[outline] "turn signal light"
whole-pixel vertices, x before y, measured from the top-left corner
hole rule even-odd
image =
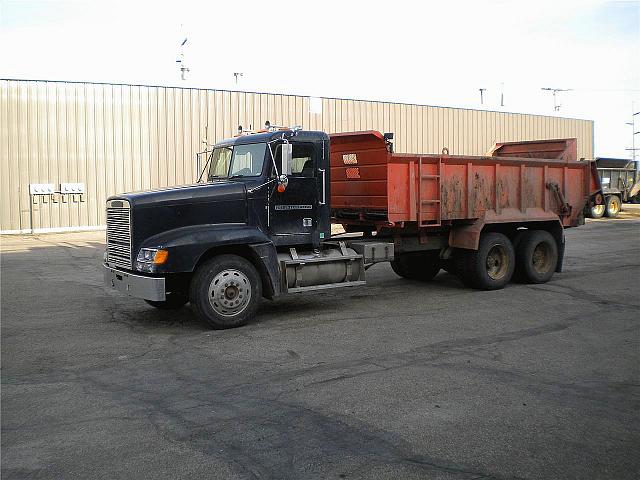
[[[153,264],[158,265],[165,264],[168,259],[169,252],[166,250],[157,250],[157,252],[156,252],[153,260]]]

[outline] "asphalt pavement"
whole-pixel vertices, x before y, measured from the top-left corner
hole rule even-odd
[[[200,478],[223,479],[508,479],[638,479],[640,473],[640,217],[629,214],[620,219],[589,221],[584,227],[568,230],[565,270],[543,286],[514,284],[501,291],[487,292],[467,289],[454,277],[442,271],[431,284],[399,279],[385,263],[367,271],[367,287],[300,294],[263,304],[257,321],[236,330],[212,331],[194,319],[188,307],[171,313],[156,310],[142,302],[102,288],[101,268],[104,232],[2,238],[1,276],[2,416],[2,479],[67,479]]]

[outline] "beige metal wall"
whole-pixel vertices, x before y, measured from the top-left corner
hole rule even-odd
[[[330,133],[372,129],[395,133],[396,152],[436,153],[446,146],[452,154],[482,155],[496,141],[577,137],[579,157],[593,158],[593,121],[520,114],[391,103],[322,98],[322,113],[310,113],[309,97],[195,89],[102,84],[11,80],[0,80],[0,189],[1,233],[100,226],[104,224],[104,200],[113,193],[193,182],[197,177],[195,153],[202,150],[202,140],[206,138],[210,143],[232,136],[239,125],[258,128],[267,120],[279,125],[300,125],[306,129],[319,129]],[[28,190],[29,183],[53,183],[57,186],[62,182],[85,182],[87,194],[81,196],[35,197],[35,204],[29,199]]]

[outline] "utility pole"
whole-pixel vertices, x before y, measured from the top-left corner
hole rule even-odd
[[[186,36],[181,43],[179,47],[179,54],[176,63],[179,64],[181,74],[181,78],[183,81],[186,80],[186,74],[190,72],[190,69],[186,65],[184,61],[184,47],[188,40]]]
[[[632,114],[632,122],[626,122],[626,125],[630,125],[632,128],[632,148],[626,148],[627,151],[631,151],[632,159],[635,163],[636,174],[638,175],[638,172],[640,172],[640,162],[636,162],[636,151],[640,149],[640,148],[636,148],[635,143],[635,135],[640,134],[640,130],[636,132],[636,116],[640,115],[640,111],[633,113]],[[633,112],[634,106],[632,103],[632,112]]]
[[[234,72],[233,74],[235,78],[235,83],[237,87],[238,83],[239,77],[243,77],[243,73],[241,72]]]
[[[482,106],[484,104],[483,100],[483,96],[484,92],[488,89],[484,88],[479,88],[481,103]]]
[[[561,106],[562,105],[558,103],[557,98],[557,94],[558,92],[562,92],[571,91],[572,89],[553,88],[547,87],[543,87],[545,88],[541,88],[541,90],[548,91],[552,92],[553,96],[554,104],[554,111],[560,111]]]

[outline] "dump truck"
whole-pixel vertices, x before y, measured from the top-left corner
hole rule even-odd
[[[622,209],[622,203],[627,202],[640,203],[640,176],[637,169],[636,161],[625,159],[602,157],[596,157],[595,161],[602,185],[604,200],[602,204],[594,205],[586,209],[586,216],[593,218],[600,218],[604,216],[615,218]]]
[[[562,269],[565,244],[564,229],[584,224],[584,206],[599,205],[604,198],[594,162],[576,160],[576,139],[496,144],[487,156],[452,155],[444,148],[441,154],[418,155],[394,153],[393,135],[372,131],[331,134],[300,129],[270,127],[266,132],[246,133],[217,143],[211,150],[199,181],[195,184],[111,196],[106,203],[106,249],[104,259],[105,284],[160,309],[179,308],[190,302],[193,312],[213,328],[237,327],[250,321],[256,314],[261,298],[274,299],[287,294],[366,285],[366,269],[386,261],[399,276],[416,281],[431,281],[442,268],[454,273],[469,287],[488,290],[503,288],[514,278],[533,283],[545,282]],[[331,225],[342,224],[346,233],[332,235]]]

